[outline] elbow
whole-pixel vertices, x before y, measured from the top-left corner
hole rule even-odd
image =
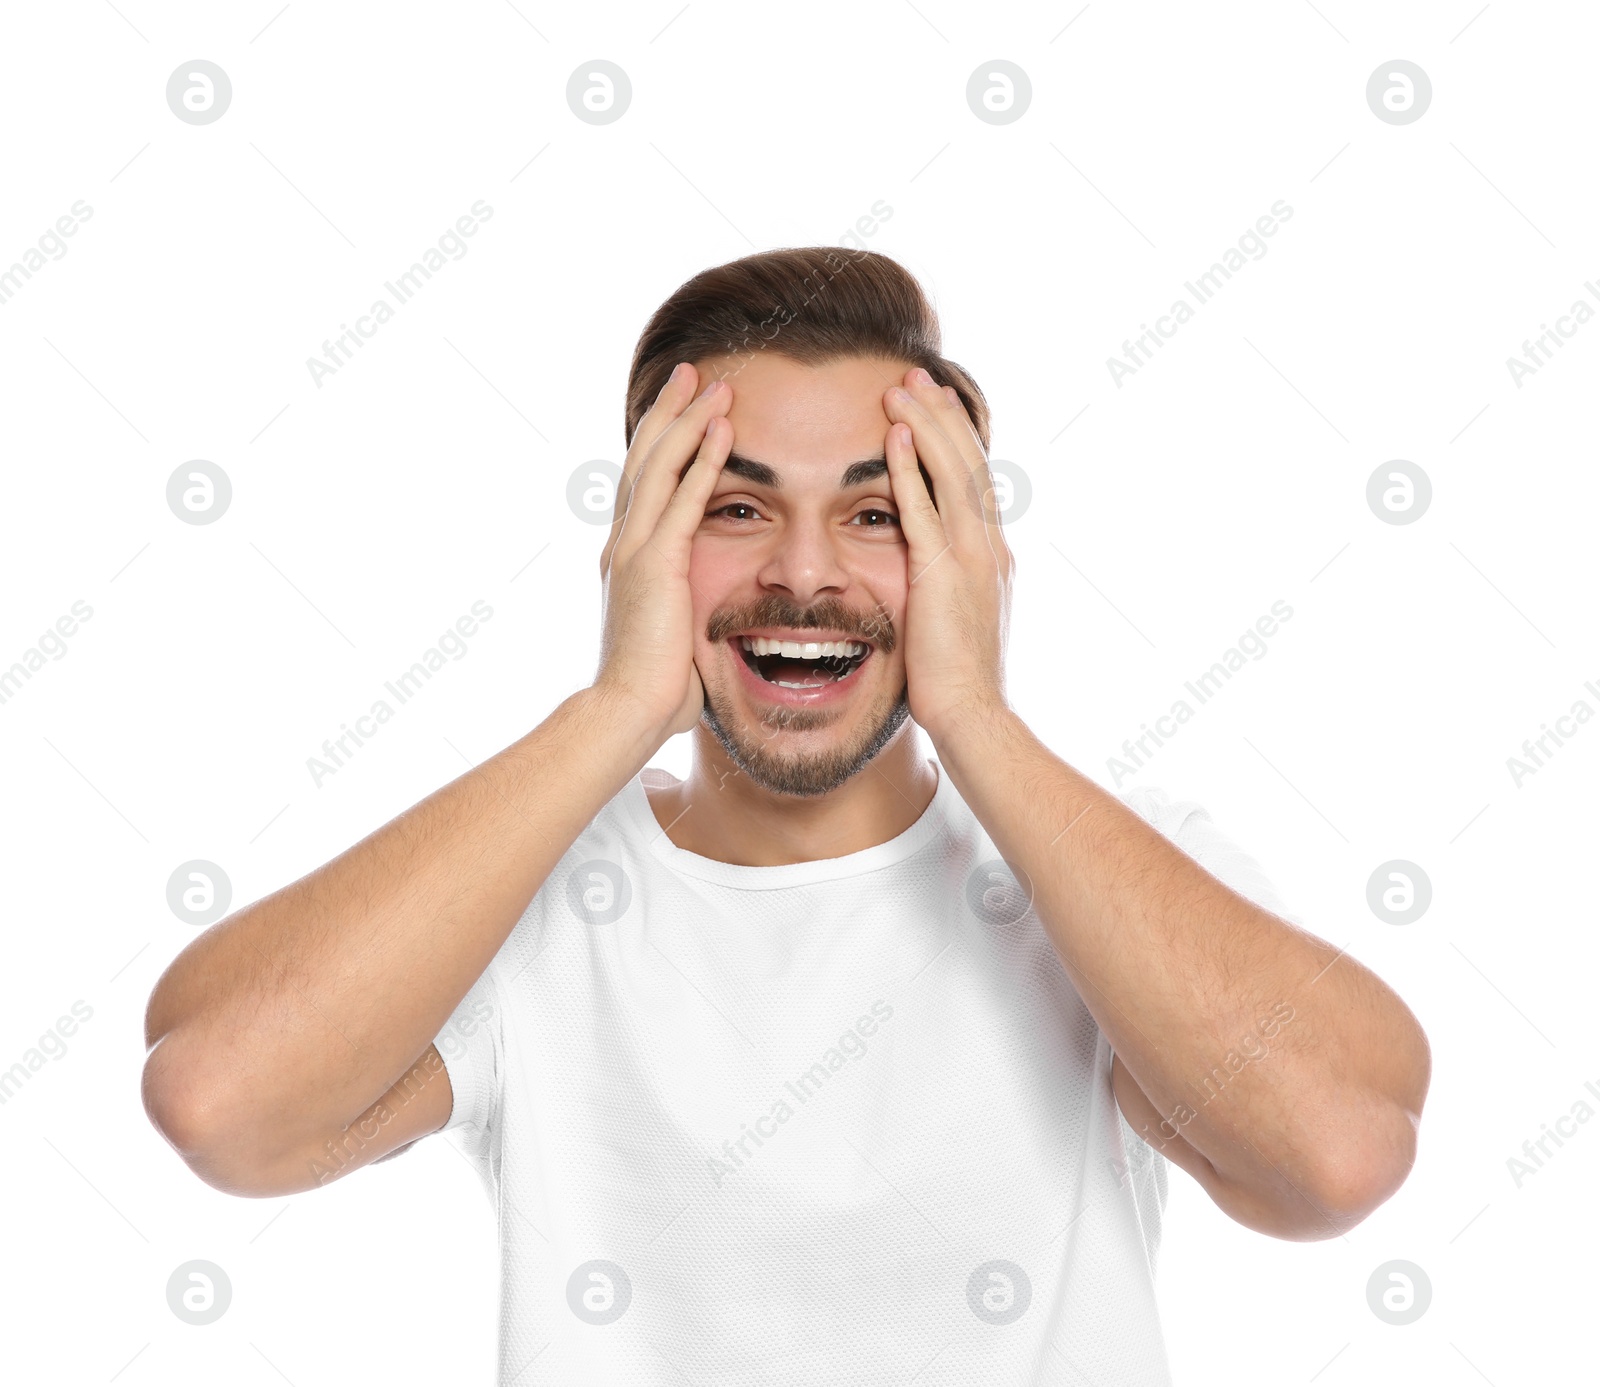
[[[1314,1201],[1326,1216],[1317,1228],[1307,1230],[1307,1238],[1320,1239],[1340,1236],[1359,1224],[1395,1195],[1413,1170],[1417,1152],[1418,1114],[1397,1106],[1382,1120],[1366,1124],[1360,1141],[1347,1148],[1337,1159],[1325,1160],[1314,1186]]]
[[[173,1036],[164,1036],[147,1057],[141,1077],[141,1101],[149,1123],[190,1169],[215,1188],[221,1164],[216,1155],[221,1146],[215,1133],[222,1124],[213,1106],[206,1102],[193,1070],[180,1062]]]
[[[1276,1161],[1268,1161],[1269,1173],[1256,1172],[1261,1183],[1226,1185],[1228,1202],[1218,1201],[1236,1220],[1257,1231],[1288,1240],[1317,1242],[1345,1235],[1395,1195],[1408,1178],[1416,1161],[1421,1113],[1431,1076],[1431,1056],[1419,1026],[1414,1033],[1418,1041],[1406,1060],[1385,1078],[1382,1091],[1360,1087],[1336,1089],[1338,1097],[1311,1105],[1317,1120],[1309,1123],[1302,1108],[1287,1150],[1280,1145]]]
[[[1416,1160],[1421,1113],[1431,1081],[1432,1050],[1420,1025],[1408,1012],[1407,1044],[1401,1047],[1405,1059],[1397,1061],[1387,1078],[1385,1097],[1369,1094],[1360,1111],[1347,1111],[1343,1122],[1345,1141],[1327,1143],[1334,1157],[1323,1161],[1316,1184],[1320,1197],[1341,1232],[1360,1223],[1397,1193],[1412,1171]]]
[[[201,1123],[186,1071],[177,1059],[172,1038],[165,1035],[154,1044],[146,1058],[141,1075],[141,1101],[147,1118],[158,1133],[187,1161],[189,1155],[201,1148],[200,1131]]]
[[[272,1169],[249,1132],[227,1112],[225,1092],[207,1086],[198,1071],[184,1064],[170,1035],[159,1042],[146,1059],[141,1078],[141,1099],[148,1121],[190,1170],[212,1189],[239,1197],[262,1198],[295,1192],[310,1183],[297,1184]]]

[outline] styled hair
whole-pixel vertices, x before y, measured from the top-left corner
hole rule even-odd
[[[677,363],[730,355],[749,359],[765,349],[804,365],[819,366],[847,357],[868,356],[903,360],[928,371],[937,385],[950,385],[961,398],[986,453],[991,439],[987,399],[971,376],[958,364],[941,356],[941,332],[936,312],[916,278],[893,258],[876,252],[833,246],[775,248],[701,271],[678,287],[657,309],[639,337],[630,366],[626,408],[625,443],[631,444],[635,431]]]

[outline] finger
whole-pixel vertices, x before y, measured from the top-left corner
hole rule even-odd
[[[970,436],[970,446],[963,450],[970,457],[975,455],[983,459],[982,469],[977,481],[985,515],[989,528],[989,538],[999,561],[1002,575],[1011,571],[1014,560],[1003,531],[999,504],[992,471],[975,426],[961,401],[959,394],[952,386],[944,385],[941,390],[958,417],[958,428],[963,425]]]
[[[714,380],[668,426],[642,460],[627,499],[626,508],[612,558],[620,551],[633,553],[654,530],[703,438],[710,418],[724,416],[732,404],[733,390],[725,381]]]
[[[963,451],[970,457],[974,456],[985,457],[982,444],[978,437],[976,429],[961,400],[959,393],[952,386],[946,385],[939,388],[950,406],[955,420],[955,430],[958,434],[963,428],[970,436],[971,448],[963,447]]]
[[[979,485],[980,475],[957,441],[958,430],[949,403],[938,386],[918,383],[908,371],[906,386],[891,388],[885,395],[884,408],[891,420],[911,427],[915,451],[932,478],[935,501],[949,540],[964,554],[976,554],[981,546],[987,546],[986,523]],[[976,461],[983,462],[980,449]],[[981,476],[987,478],[986,467]]]
[[[885,440],[885,453],[891,485],[899,515],[901,528],[908,544],[910,581],[914,583],[925,569],[949,548],[950,542],[940,513],[924,479],[911,432],[906,424],[898,422],[891,425]]]
[[[941,386],[920,377],[917,368],[907,371],[904,386],[927,411],[931,427],[936,426],[935,438],[949,440],[970,474],[972,490],[968,498],[968,509],[981,516],[988,546],[1003,576],[1010,574],[1015,561],[1003,534],[993,474],[989,465],[985,448],[956,390],[948,385]],[[980,553],[975,527],[957,526],[952,531],[964,553]],[[919,449],[924,446],[919,438]]]
[[[692,400],[700,388],[698,373],[692,363],[681,362],[676,364],[654,401],[637,425],[629,445],[615,494],[613,519],[601,557],[601,572],[606,572],[627,511],[628,499],[644,459],[659,438]]]
[[[655,527],[655,538],[670,552],[686,557],[688,547],[704,518],[706,510],[725,463],[732,450],[733,428],[720,414],[708,420],[705,435],[697,454],[678,484]]]

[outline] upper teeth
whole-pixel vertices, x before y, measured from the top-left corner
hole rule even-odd
[[[835,657],[853,657],[864,653],[867,648],[865,644],[853,641],[831,642],[809,642],[781,641],[767,638],[743,636],[741,640],[744,649],[756,655],[779,655],[787,658],[812,659]]]

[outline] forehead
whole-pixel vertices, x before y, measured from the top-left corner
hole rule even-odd
[[[716,356],[696,363],[703,383],[719,377],[729,380],[734,396],[727,415],[734,432],[733,452],[785,470],[808,464],[824,466],[882,456],[890,421],[883,410],[883,391],[902,382],[910,363],[875,357],[846,357],[821,365],[805,365],[779,355],[769,347],[752,357]]]

